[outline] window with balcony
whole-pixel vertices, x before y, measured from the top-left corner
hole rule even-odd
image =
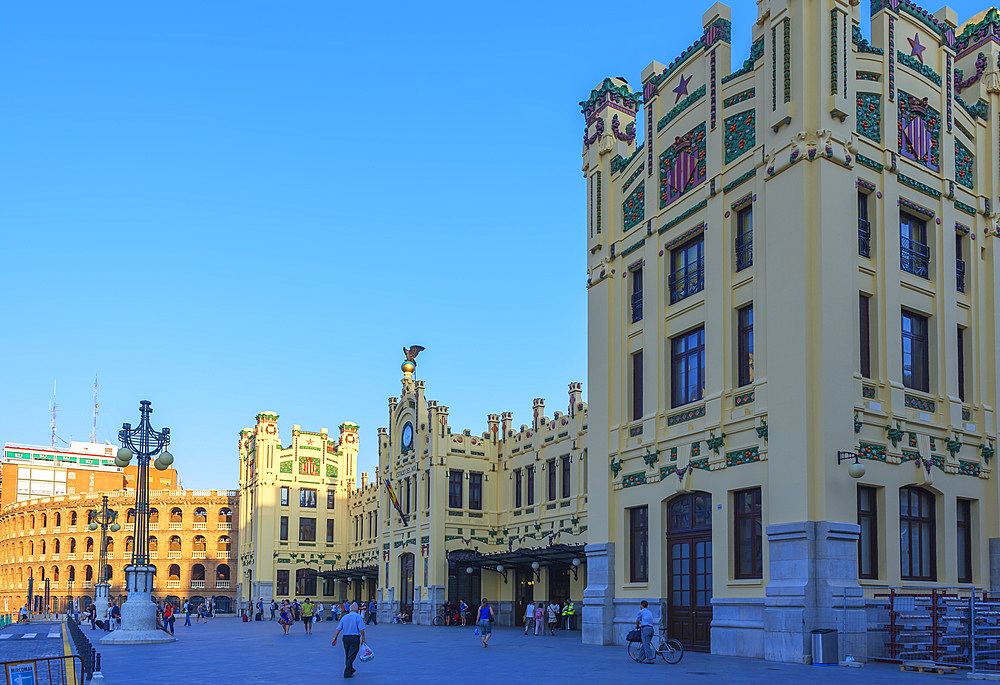
[[[871,247],[871,227],[869,219],[869,208],[868,210],[869,196],[867,193],[859,191],[858,194],[858,255],[865,257],[870,257]]]
[[[905,387],[924,392],[929,392],[929,355],[928,318],[903,309],[902,314],[902,367],[903,383]]]
[[[705,384],[705,345],[704,326],[696,329],[671,340],[671,384],[672,406],[677,407],[703,399]]]
[[[632,387],[631,416],[632,420],[640,420],[643,416],[643,352],[640,350],[631,355],[632,377]]]
[[[900,215],[900,250],[901,270],[925,279],[929,279],[930,248],[927,243],[926,222],[902,211]]]
[[[750,385],[754,380],[754,347],[753,324],[753,308],[752,303],[737,310],[738,337],[737,344],[738,382],[739,387]]]
[[[672,270],[669,280],[670,303],[675,303],[703,290],[704,286],[704,237],[700,235],[685,244],[673,250],[671,254]]]
[[[643,272],[642,267],[638,267],[631,270],[631,322],[635,323],[642,320],[643,284]]]
[[[964,243],[962,234],[956,234],[956,290],[963,293],[966,291],[966,263],[964,259],[964,252],[963,247]]]
[[[747,268],[753,264],[753,236],[752,205],[748,205],[737,212],[736,221],[735,246],[735,263],[737,272]]]

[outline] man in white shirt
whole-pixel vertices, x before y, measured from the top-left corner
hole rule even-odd
[[[655,663],[655,658],[656,654],[653,648],[652,641],[655,626],[652,613],[648,608],[648,602],[642,599],[636,621],[636,627],[640,630],[640,634],[643,646],[643,651],[644,659],[641,663]]]
[[[534,626],[535,603],[531,600],[526,607],[524,616],[525,626],[525,635],[529,634],[529,628]]]
[[[365,643],[365,625],[359,613],[357,603],[351,603],[350,611],[341,618],[331,645],[336,646],[338,638],[343,633],[343,644],[345,652],[345,665],[344,678],[353,678],[355,671],[353,665],[359,651],[360,645]]]

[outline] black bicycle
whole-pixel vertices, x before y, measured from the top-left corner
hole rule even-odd
[[[661,627],[658,635],[653,638],[652,642],[655,652],[666,662],[670,664],[676,664],[682,659],[684,651],[683,645],[676,639],[666,637],[666,629]],[[637,642],[627,642],[627,648],[628,654],[632,660],[639,662],[644,660],[644,649],[641,641]]]

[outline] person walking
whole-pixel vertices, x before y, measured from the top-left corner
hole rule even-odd
[[[191,604],[190,600],[184,602],[183,608],[185,615],[185,621],[184,626],[190,626],[192,625],[190,620],[191,616]]]
[[[558,619],[560,611],[560,608],[554,599],[550,599],[548,606],[546,607],[548,627],[551,636],[554,636],[554,631],[558,624]]]
[[[108,601],[107,606],[105,610],[104,615],[105,627],[104,625],[105,632],[110,632],[112,628],[113,609],[112,611],[113,605],[111,601]]]
[[[377,625],[377,605],[375,599],[371,599],[368,604],[368,619],[372,625]]]
[[[307,597],[300,607],[302,621],[307,635],[311,635],[312,633],[314,606],[308,597]]]
[[[275,617],[278,606],[276,602],[272,599],[270,606],[270,620],[273,621],[275,620]]]
[[[169,601],[165,603],[163,612],[164,628],[172,635],[174,635],[174,626],[175,622],[174,609],[173,605]]]
[[[97,611],[96,604],[92,602],[88,607],[88,615],[91,626],[92,631],[96,629]],[[27,622],[27,610],[25,606],[25,622]]]
[[[112,605],[112,618],[114,622],[114,629],[121,629],[121,613],[119,605]]]
[[[280,609],[279,624],[282,626],[284,635],[289,635],[289,627],[292,621],[291,611],[286,599],[282,604]]]
[[[460,618],[461,624],[463,627],[467,625],[467,615],[469,607],[462,598],[459,603]]]
[[[643,663],[651,664],[655,663],[655,658],[656,654],[653,648],[652,641],[654,630],[654,622],[652,613],[648,608],[648,603],[645,599],[640,602],[640,608],[636,620],[636,626],[640,631],[640,635],[643,647]]]
[[[494,613],[486,598],[482,598],[478,613],[478,621],[477,625],[484,648],[488,647],[488,642],[491,636],[491,628],[494,617]]]
[[[339,636],[343,634],[343,644],[345,652],[345,663],[344,678],[353,678],[355,670],[353,665],[361,645],[365,643],[365,627],[358,610],[358,603],[351,603],[349,612],[339,622],[331,645],[336,647]]]
[[[544,630],[545,610],[543,605],[540,601],[536,606],[533,622],[534,626],[534,635],[539,636],[544,634]]]
[[[257,611],[255,618],[256,621],[261,621],[263,616],[263,598],[261,597],[258,602],[256,607]]]
[[[524,615],[524,623],[525,627],[524,634],[528,635],[530,630],[534,623],[535,605],[533,601],[529,601],[526,607]]]

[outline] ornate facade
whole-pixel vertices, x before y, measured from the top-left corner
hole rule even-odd
[[[961,27],[950,8],[930,15],[908,0],[871,0],[871,39],[862,36],[860,12],[870,5],[852,0],[759,0],[750,54],[738,70],[731,70],[730,11],[718,2],[706,13],[698,39],[669,64],[649,63],[636,90],[622,79],[605,78],[584,102],[583,170],[587,185],[590,421],[588,586],[584,602],[584,641],[597,644],[619,643],[641,599],[649,599],[674,637],[694,648],[785,661],[809,661],[811,629],[847,625],[841,648],[860,659],[866,655],[862,588],[901,586],[990,586],[1000,567],[988,544],[998,533],[998,492],[991,462],[996,444],[998,279],[997,155],[996,113],[1000,107],[1000,15],[992,9]],[[864,470],[837,463],[840,452],[856,454]]]

